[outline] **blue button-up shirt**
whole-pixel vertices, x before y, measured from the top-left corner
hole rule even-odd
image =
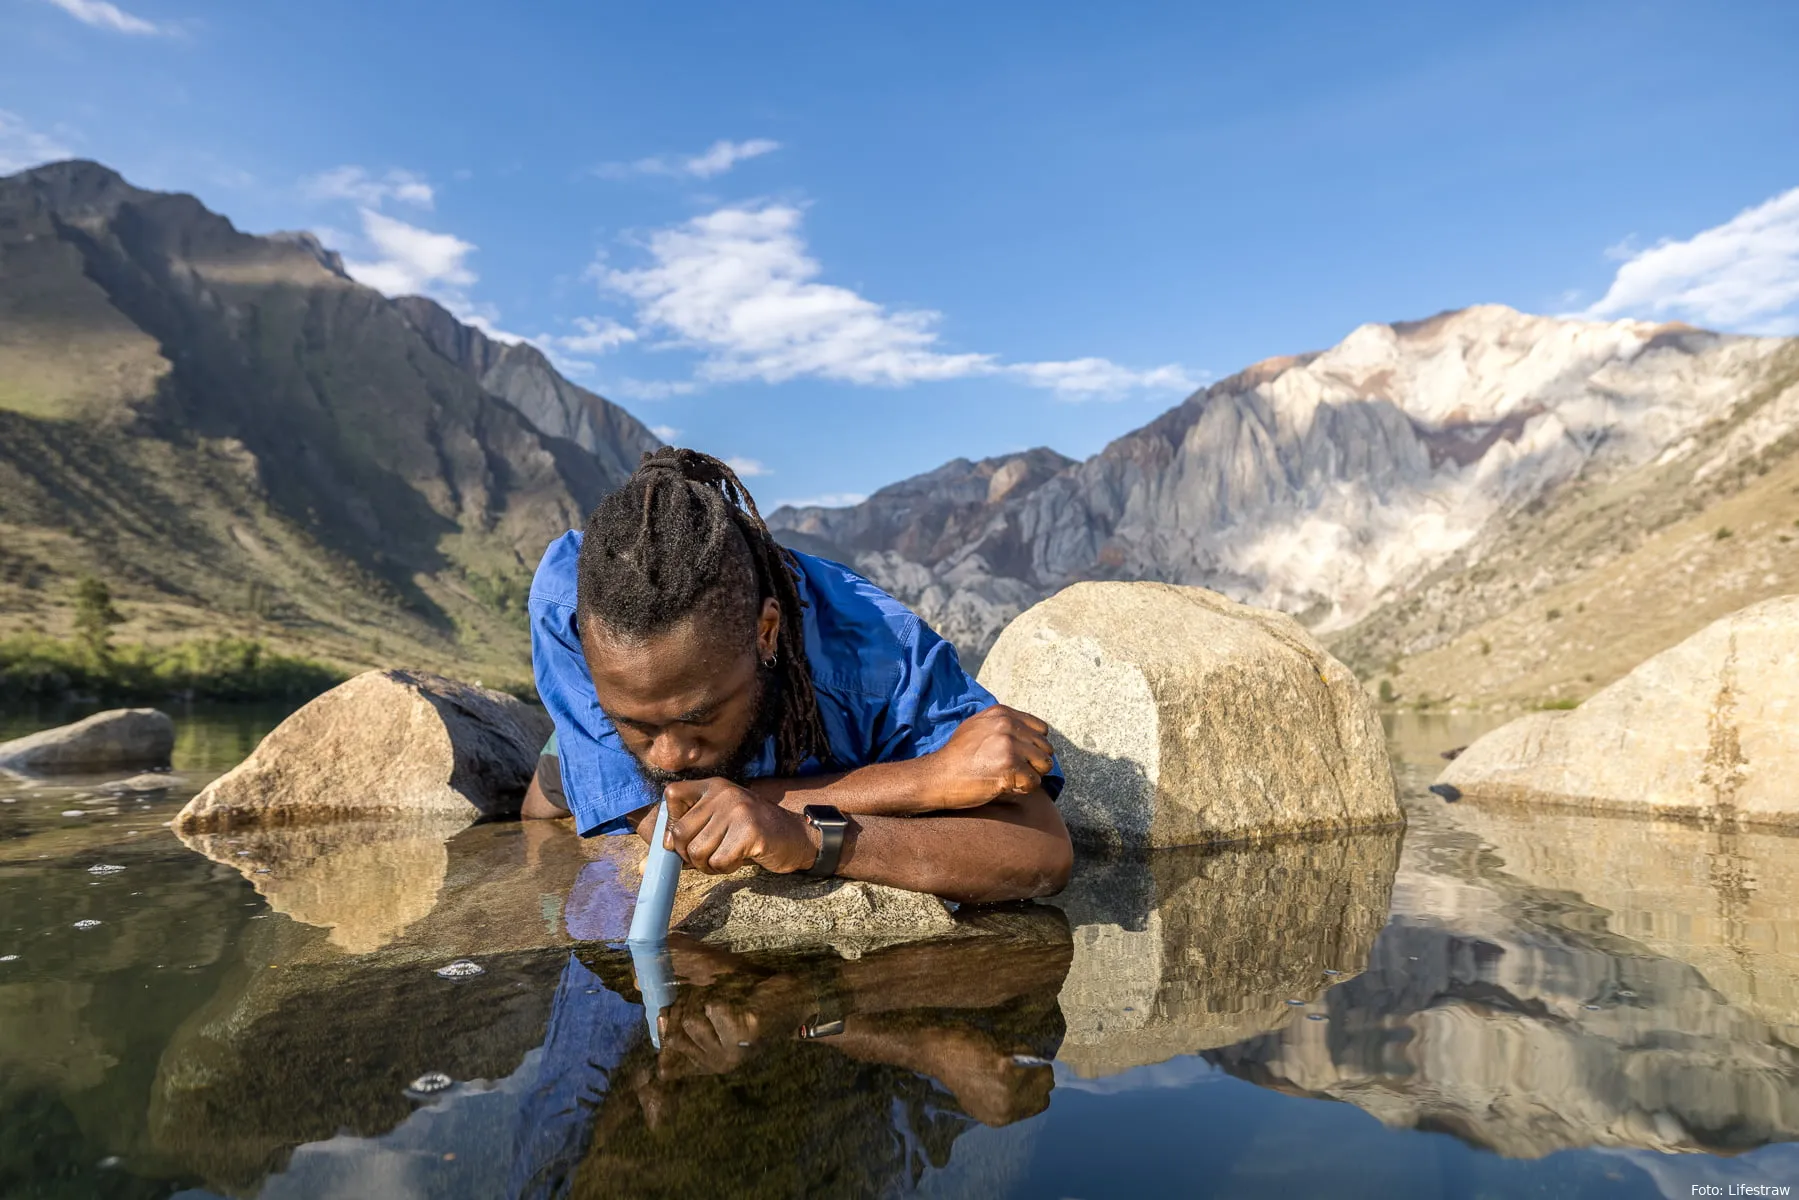
[[[941,748],[964,719],[996,703],[995,698],[962,669],[954,648],[906,607],[851,570],[832,561],[796,552],[805,643],[823,726],[837,769],[916,758]],[[563,791],[581,834],[630,832],[625,815],[659,801],[660,793],[645,780],[598,701],[582,652],[576,622],[576,562],[583,534],[573,530],[551,543],[536,573],[529,602],[534,670],[538,694],[554,720]],[[771,736],[745,772],[751,778],[773,775],[776,750]],[[1054,766],[1043,786],[1052,798],[1059,794],[1063,777]],[[815,774],[824,769],[815,757],[801,766],[800,775]]]

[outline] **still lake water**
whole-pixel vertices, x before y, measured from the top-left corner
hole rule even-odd
[[[1403,717],[1389,730],[1412,821],[1408,831],[1085,866],[1057,904],[1009,914],[1011,936],[794,959],[681,949],[679,987],[661,1052],[650,1045],[622,937],[631,891],[612,861],[562,831],[512,822],[403,837],[364,828],[180,842],[163,824],[196,788],[243,756],[280,713],[232,708],[184,715],[171,787],[122,795],[95,781],[52,787],[0,781],[0,1195],[11,1197],[979,1196],[1689,1196],[1694,1185],[1799,1184],[1799,838],[1444,803],[1424,791],[1445,750],[1481,732],[1481,718]],[[799,1041],[794,1032],[810,1019],[842,1019],[836,1036]],[[434,969],[472,958],[484,973],[445,980]],[[0,737],[44,721],[0,721]]]

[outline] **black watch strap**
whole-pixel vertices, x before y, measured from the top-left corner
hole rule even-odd
[[[809,876],[825,878],[835,877],[839,865],[848,824],[848,820],[840,810],[830,805],[808,805],[802,810],[805,820],[820,833],[820,847],[814,864],[803,873]]]

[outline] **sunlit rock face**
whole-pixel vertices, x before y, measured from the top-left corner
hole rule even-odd
[[[208,786],[181,811],[174,824],[181,833],[214,832],[233,828],[287,826],[353,818],[386,817],[434,822],[515,814],[552,726],[546,713],[509,695],[424,672],[389,670],[363,673],[308,703],[274,729],[244,762]]]
[[[1151,582],[1078,583],[1039,603],[1008,627],[981,668],[980,681],[1002,702],[1046,720],[1067,782],[1057,804],[1077,842],[1114,851],[1395,824],[1403,820],[1377,712],[1354,676],[1286,615],[1240,605],[1212,592]]]
[[[1379,831],[1321,840],[1291,840],[1264,846],[1160,852],[1145,859],[1080,862],[1070,887],[1058,900],[1074,930],[1074,961],[1060,996],[1068,1031],[1060,1058],[1083,1076],[1098,1077],[1235,1042],[1304,1019],[1303,1005],[1314,1004],[1327,987],[1362,970],[1385,921],[1400,841],[1399,831]]]
[[[1534,316],[1487,304],[1417,322],[1363,325],[1329,351],[1267,360],[1194,395],[1086,461],[1054,468],[1045,451],[975,463],[961,461],[879,491],[852,509],[780,509],[770,523],[827,541],[932,621],[946,624],[967,658],[979,660],[1014,609],[1013,583],[1037,598],[1080,578],[1152,579],[1210,587],[1243,601],[1303,615],[1322,632],[1347,625],[1475,540],[1493,519],[1575,478],[1594,480],[1653,460],[1749,396],[1783,339],[1734,337],[1635,321],[1599,323]],[[928,483],[958,500],[927,507],[917,499]]]
[[[1395,914],[1363,974],[1326,995],[1328,1021],[1297,1024],[1207,1055],[1231,1072],[1265,1085],[1355,1103],[1391,1125],[1442,1130],[1512,1157],[1534,1157],[1582,1146],[1733,1152],[1799,1137],[1799,1033],[1794,1006],[1799,915],[1790,904],[1799,840],[1576,814],[1498,813],[1456,806],[1413,824],[1395,889]]]
[[[1479,739],[1452,763],[1437,782],[1477,799],[1534,801],[1700,818],[1709,821],[1799,827],[1799,595],[1764,601],[1717,621],[1676,646],[1653,657],[1572,711],[1530,714]]]

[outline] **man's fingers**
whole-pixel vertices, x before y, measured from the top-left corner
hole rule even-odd
[[[712,871],[719,873],[728,873],[739,869],[752,859],[760,849],[760,840],[757,830],[746,823],[731,827],[708,860]]]
[[[686,844],[683,856],[690,866],[704,873],[718,873],[709,863],[718,847],[730,833],[730,824],[727,814],[711,813],[705,823]]]
[[[668,804],[671,820],[681,817],[693,808],[706,794],[710,780],[683,780],[666,785],[663,790],[664,799]]]

